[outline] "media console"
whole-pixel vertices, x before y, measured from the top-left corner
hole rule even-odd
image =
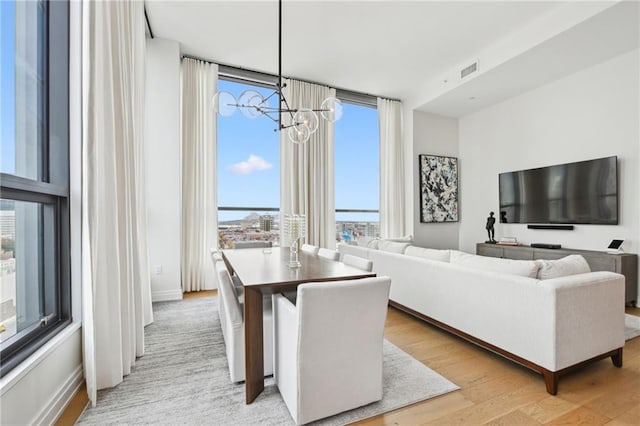
[[[625,283],[626,287],[625,298],[625,303],[629,304],[637,302],[638,268],[638,260],[636,254],[623,253],[617,254],[609,254],[604,252],[572,249],[560,248],[562,249],[549,249],[526,246],[505,246],[493,244],[476,243],[476,254],[484,256],[495,257],[519,260],[527,260],[544,259],[549,260],[558,259],[573,254],[578,254],[583,256],[589,265],[592,271],[609,271],[619,273],[625,276]]]

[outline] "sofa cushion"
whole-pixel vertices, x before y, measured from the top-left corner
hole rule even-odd
[[[537,278],[542,280],[562,277],[572,275],[591,272],[590,267],[582,255],[570,255],[557,260],[537,260],[539,267]]]
[[[372,237],[358,237],[355,241],[357,246],[364,247],[368,247],[369,243],[370,243],[375,239]]]
[[[369,257],[369,253],[371,249],[364,247],[340,243],[336,246],[340,254],[340,261],[345,254],[349,254],[368,259]]]
[[[445,262],[450,262],[450,250],[439,250],[435,249],[425,248],[414,246],[408,246],[405,251],[404,255],[410,256]]]
[[[516,260],[488,257],[470,254],[458,251],[451,251],[450,263],[465,266],[470,268],[496,272],[527,277],[536,278],[538,273],[539,265],[536,261]]]
[[[405,252],[406,248],[410,246],[410,242],[397,242],[385,240],[380,240],[378,246],[378,250],[385,251],[395,253],[403,254]]]
[[[413,243],[413,240],[412,235],[408,235],[400,237],[395,237],[385,238],[386,241],[399,242],[404,242]]]
[[[368,241],[366,247],[370,249],[375,249],[375,250],[379,249],[379,244],[381,240],[377,238],[375,238]]]

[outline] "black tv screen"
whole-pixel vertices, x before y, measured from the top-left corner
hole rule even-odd
[[[602,224],[613,225],[618,224],[618,197],[617,156],[610,157],[499,174],[500,223],[593,224]]]

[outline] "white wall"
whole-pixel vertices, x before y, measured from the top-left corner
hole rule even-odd
[[[576,225],[574,231],[556,231],[528,230],[524,224],[496,224],[496,237],[513,236],[523,243],[539,242],[558,243],[567,248],[603,250],[614,236],[627,238],[623,248],[628,252],[638,253],[640,229],[639,191],[639,86],[639,51],[635,50],[460,119],[459,143],[461,172],[460,184],[462,222],[460,228],[460,250],[474,252],[476,243],[486,240],[484,225],[488,212],[498,210],[498,173],[503,172],[616,155],[619,161],[619,226],[593,225]]]
[[[418,155],[423,154],[454,157],[458,157],[458,119],[439,116],[433,114],[417,111],[413,111],[413,160],[411,164],[416,190],[408,196],[415,198],[416,202],[414,206],[415,212],[413,220],[414,243],[419,246],[442,249],[458,249],[460,222],[439,223],[420,223],[419,185],[419,172]],[[458,179],[462,179],[461,172]],[[459,171],[462,163],[459,163]]]
[[[145,154],[149,260],[151,276],[152,301],[182,299],[182,294],[180,274],[181,230],[180,107],[180,50],[178,42],[156,38],[147,40],[145,119]],[[161,266],[161,273],[157,273],[157,266]]]
[[[0,381],[0,425],[52,424],[58,418],[79,387],[83,382],[83,375],[81,349],[81,330],[79,324],[75,323],[67,328],[40,349],[25,362],[13,370]]]

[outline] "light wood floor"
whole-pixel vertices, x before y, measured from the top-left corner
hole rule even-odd
[[[615,368],[609,359],[598,362],[560,379],[558,395],[554,397],[546,393],[544,382],[541,376],[500,357],[394,309],[389,307],[385,330],[386,338],[411,355],[458,385],[461,390],[357,423],[361,425],[452,425],[456,424],[529,425],[549,424],[558,425],[586,424],[591,425],[640,425],[640,337],[627,342],[624,351],[624,365],[622,369]],[[87,402],[86,391],[83,387],[59,420],[56,425],[71,425],[78,418]],[[185,298],[215,295],[214,291],[185,294]],[[627,313],[640,316],[640,309],[627,308]]]

